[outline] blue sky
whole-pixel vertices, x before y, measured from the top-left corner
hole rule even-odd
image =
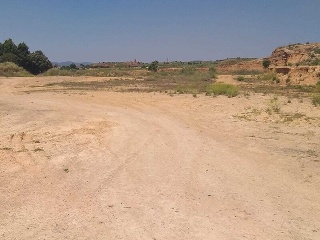
[[[163,61],[168,60],[213,60],[231,57],[262,57],[270,55],[273,49],[277,46],[300,42],[315,42],[320,41],[320,0],[172,0],[76,0],[0,0],[0,41],[11,38],[17,43],[25,41],[32,51],[40,49],[48,56],[51,61],[127,61],[135,59],[145,62],[156,60]]]

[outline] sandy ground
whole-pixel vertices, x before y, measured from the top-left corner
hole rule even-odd
[[[320,239],[320,108],[312,106],[309,99],[292,99],[290,104],[286,97],[279,97],[277,101],[281,112],[271,112],[274,96],[254,94],[232,98],[182,95],[171,96],[158,93],[119,93],[103,91],[86,92],[80,91],[34,91],[35,85],[65,80],[69,78],[48,78],[0,78],[0,239],[7,239],[182,239]]]

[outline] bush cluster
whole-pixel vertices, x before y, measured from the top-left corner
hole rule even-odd
[[[0,76],[11,77],[25,77],[32,76],[31,74],[21,67],[18,66],[14,63],[10,62],[6,62],[4,63],[0,63]]]
[[[49,60],[43,53],[42,51],[38,51],[32,52],[29,51],[29,47],[23,42],[16,45],[10,38],[2,43],[0,41],[0,63],[10,62],[14,63],[20,67],[24,68],[24,69],[33,74],[37,74],[42,73],[46,71],[51,68],[52,68],[52,64]]]
[[[238,95],[239,91],[238,87],[233,85],[222,83],[215,83],[207,87],[207,92],[206,90],[207,95],[212,95],[210,94],[217,95],[225,95],[229,97],[234,97]]]

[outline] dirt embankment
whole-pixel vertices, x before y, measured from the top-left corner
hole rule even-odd
[[[270,67],[269,70],[271,71],[275,71],[278,75],[280,79],[283,83],[299,84],[308,85],[313,85],[317,83],[320,79],[320,66],[304,66],[288,67],[285,66],[281,67]]]
[[[256,60],[242,61],[238,62],[240,61],[234,63],[226,61],[226,63],[219,64],[216,69],[217,69],[218,72],[223,74],[227,73],[229,74],[234,72],[235,73],[243,71],[244,72],[248,72],[252,71],[252,72],[256,71],[258,72],[263,71],[262,60],[260,59],[254,59]]]
[[[269,69],[276,72],[281,80],[286,83],[314,85],[320,80],[320,43],[308,43],[306,44],[293,44],[286,46],[277,48],[274,50],[269,58],[271,62],[270,68]]]
[[[306,44],[292,44],[290,45],[277,48],[274,50],[269,58],[271,62],[272,67],[276,66],[307,65],[308,65],[320,58],[320,43],[308,43]]]
[[[284,83],[315,85],[320,79],[320,43],[308,43],[306,44],[293,44],[277,48],[273,51],[270,57],[266,58],[270,60],[270,64],[269,71],[275,71],[278,75],[280,80]],[[262,63],[264,59],[255,59],[257,60],[245,61],[226,61],[217,66],[218,73],[239,74],[250,74],[250,72],[260,72],[264,71]]]

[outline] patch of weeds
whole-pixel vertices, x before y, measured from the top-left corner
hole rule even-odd
[[[5,147],[4,148],[0,148],[0,150],[9,151],[13,150],[11,149],[13,148]]]
[[[261,114],[261,110],[257,109],[253,108],[255,109],[250,110],[252,111],[242,113],[238,115],[234,115],[233,117],[235,117],[241,120],[242,119],[249,121],[256,121],[256,117],[260,115]]]
[[[312,97],[312,101],[313,105],[317,106],[320,105],[320,81],[318,81],[313,92],[314,92],[313,96]]]
[[[245,97],[249,97],[250,96],[250,92],[245,92],[244,95]]]
[[[64,168],[63,171],[67,173],[69,173],[69,169],[68,168]]]
[[[37,148],[32,151],[36,152],[45,151],[41,148]]]
[[[261,74],[257,77],[262,80],[271,81],[272,79],[272,81],[277,78],[277,74],[274,72],[270,72],[262,74]]]
[[[314,150],[310,150],[310,148],[307,152],[307,153],[309,156],[310,157],[318,157],[318,155],[316,151]]]
[[[305,118],[306,116],[305,114],[299,113],[295,113],[293,114],[281,114],[282,122],[293,122],[295,120],[302,119],[300,118]]]
[[[193,94],[193,97],[196,98],[197,98],[197,94]]]
[[[320,106],[320,94],[314,94],[312,98],[312,102],[314,106]]]
[[[292,79],[288,78],[286,80],[286,84],[290,84],[291,80]]]
[[[24,68],[20,67],[14,63],[10,62],[3,62],[5,63],[0,63],[0,76],[9,77],[28,77],[33,76],[33,75],[26,71]]]
[[[280,111],[280,104],[277,97],[274,97],[274,98],[270,100],[269,106],[266,110],[266,111],[270,116],[273,113],[279,113]]]
[[[235,79],[238,81],[244,81],[246,79],[242,76],[239,76]]]
[[[241,69],[243,70],[239,70],[233,71],[230,73],[233,75],[258,75],[262,73],[262,71],[255,70],[251,70]]]
[[[314,91],[316,93],[320,93],[320,82],[319,80],[316,84]]]
[[[181,69],[181,73],[185,75],[191,75],[195,74],[196,70],[194,67],[188,66],[186,67],[185,67]]]
[[[280,79],[278,77],[274,77],[273,76],[272,81],[276,83],[280,83]]]
[[[213,84],[208,86],[206,91],[206,95],[225,95],[229,97],[234,97],[238,95],[239,91],[238,87],[237,87],[233,85],[222,83],[215,83]]]

